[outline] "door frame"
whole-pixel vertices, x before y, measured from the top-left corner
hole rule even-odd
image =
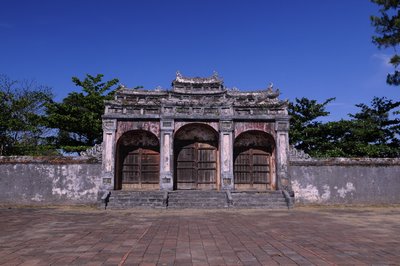
[[[276,188],[276,146],[275,141],[272,135],[264,131],[258,130],[249,130],[241,133],[235,138],[233,148],[233,167],[234,189],[237,190],[275,190]],[[269,154],[269,171],[268,176],[265,181],[267,181],[265,185],[253,186],[253,183],[243,184],[236,184],[235,179],[235,165],[238,154],[251,149],[260,150]]]
[[[219,169],[219,155],[217,146],[217,143],[208,142],[188,141],[176,141],[175,143],[174,178],[174,190],[187,189],[196,189],[200,190],[202,189],[206,190],[209,189],[211,190],[218,189]],[[193,169],[195,173],[196,177],[193,178],[193,182],[179,182],[178,178],[179,176],[178,172],[180,168],[179,167],[179,153],[186,148],[190,148],[194,150],[192,163],[194,167],[190,168],[183,168],[186,169]],[[207,161],[204,163],[212,163],[216,166],[212,169],[199,167],[199,164],[203,162],[198,159],[200,149],[201,150],[212,150],[214,154],[213,157],[216,159],[212,161]],[[210,170],[214,171],[214,182],[199,182],[199,170]],[[190,188],[179,187],[179,183],[194,183],[194,186]],[[205,144],[209,147],[200,147]]]
[[[271,162],[272,158],[271,153],[262,147],[251,147],[244,149],[236,150],[234,156],[234,181],[235,187],[240,189],[259,190],[266,190],[270,186],[272,181],[271,174],[271,167],[272,163]],[[247,164],[242,165],[249,168],[246,172],[251,176],[248,176],[246,182],[238,182],[238,173],[237,169],[238,163],[237,161],[240,155],[245,155],[249,160]],[[267,164],[259,164],[259,166],[264,166],[268,167],[268,171],[258,171],[254,169],[257,164],[254,162],[254,157],[258,155],[262,155],[267,156]],[[265,173],[263,182],[257,182],[255,175],[257,173]]]
[[[175,190],[179,189],[177,175],[177,162],[179,153],[184,146],[193,144],[198,143],[203,143],[208,144],[214,147],[215,154],[216,158],[215,163],[216,165],[215,170],[215,185],[212,189],[220,190],[220,162],[219,139],[219,135],[215,128],[207,124],[197,123],[189,123],[179,127],[174,134],[174,146],[173,159],[174,163],[173,172],[173,177],[174,181],[173,189]],[[210,190],[210,188],[202,188],[198,187],[194,189],[199,189]]]
[[[155,184],[142,184],[140,185],[123,188],[122,174],[124,161],[129,152],[133,151],[137,149],[148,149],[158,153],[158,164],[160,165],[161,156],[160,151],[160,146],[158,137],[151,132],[146,130],[132,130],[126,132],[119,138],[116,146],[115,167],[115,176],[114,189],[117,190],[125,189],[132,190],[152,190],[159,189],[159,181]],[[159,165],[158,169],[161,167]],[[159,169],[158,172],[159,175]]]
[[[159,185],[159,179],[160,157],[160,152],[155,149],[147,147],[133,147],[124,153],[120,175],[121,183],[121,189],[125,190],[140,189],[144,189],[157,188]],[[126,165],[137,166],[138,178],[137,182],[124,181],[124,174],[126,171],[124,169]],[[138,161],[135,165],[135,163],[128,164],[124,162],[131,153],[137,154]],[[146,164],[143,160],[146,155],[156,156],[156,163]],[[153,173],[155,180],[151,181],[144,178],[145,173]],[[144,166],[153,166],[157,170],[148,171],[144,170]]]

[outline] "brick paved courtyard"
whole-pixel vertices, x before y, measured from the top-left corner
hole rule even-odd
[[[400,207],[374,208],[299,208],[290,211],[248,210],[230,210],[208,211],[186,210],[179,211],[161,210],[107,211],[84,208],[18,208],[0,207],[0,265],[151,265],[326,265],[330,264],[351,265],[376,264],[382,265],[393,264],[400,264]]]

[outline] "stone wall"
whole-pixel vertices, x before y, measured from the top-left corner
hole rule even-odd
[[[292,184],[297,204],[400,204],[400,159],[292,159],[290,162],[289,173],[292,179]],[[25,204],[93,204],[97,202],[99,189],[101,182],[101,165],[96,162],[78,157],[74,158],[60,158],[0,157],[0,203]]]
[[[46,157],[37,158],[29,157],[0,157],[0,203],[25,204],[93,204],[97,202],[99,188],[101,180],[101,164],[86,159],[80,158],[56,157],[52,158]]]
[[[295,192],[295,197],[296,203],[307,204],[400,204],[400,159],[351,159],[338,158],[334,159],[316,159],[292,160],[289,169],[289,173],[292,179],[292,185]]]

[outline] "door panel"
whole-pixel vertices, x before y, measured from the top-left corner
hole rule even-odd
[[[257,184],[270,184],[270,154],[260,149],[255,149],[251,148],[240,152],[236,154],[236,158],[234,164],[234,184],[247,184],[250,188]]]
[[[188,146],[187,147],[183,147],[178,156],[177,165],[177,178],[178,182],[187,183],[194,183],[196,182],[195,177],[195,151],[194,147]]]
[[[176,165],[176,181],[178,189],[197,189],[199,188],[212,189],[216,187],[217,163],[217,152],[215,147],[209,144],[203,143],[191,143],[193,144],[186,145],[180,148],[177,156]]]
[[[148,149],[138,148],[128,153],[125,158],[123,163],[122,172],[122,184],[155,184],[159,183],[159,153],[155,151]]]

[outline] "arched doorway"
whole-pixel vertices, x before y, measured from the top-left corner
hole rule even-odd
[[[174,176],[174,189],[217,189],[218,185],[218,135],[216,131],[208,125],[196,124],[189,124],[181,128],[176,132],[174,140],[175,161]]]
[[[262,131],[247,131],[242,133],[235,139],[234,146],[234,182],[236,190],[260,190],[275,189],[275,154],[274,156],[275,143],[272,136]]]
[[[116,169],[116,176],[115,189],[133,190],[136,189],[159,189],[160,154],[159,140],[155,135],[147,131],[139,130],[135,130],[123,134],[119,140],[117,146]]]

